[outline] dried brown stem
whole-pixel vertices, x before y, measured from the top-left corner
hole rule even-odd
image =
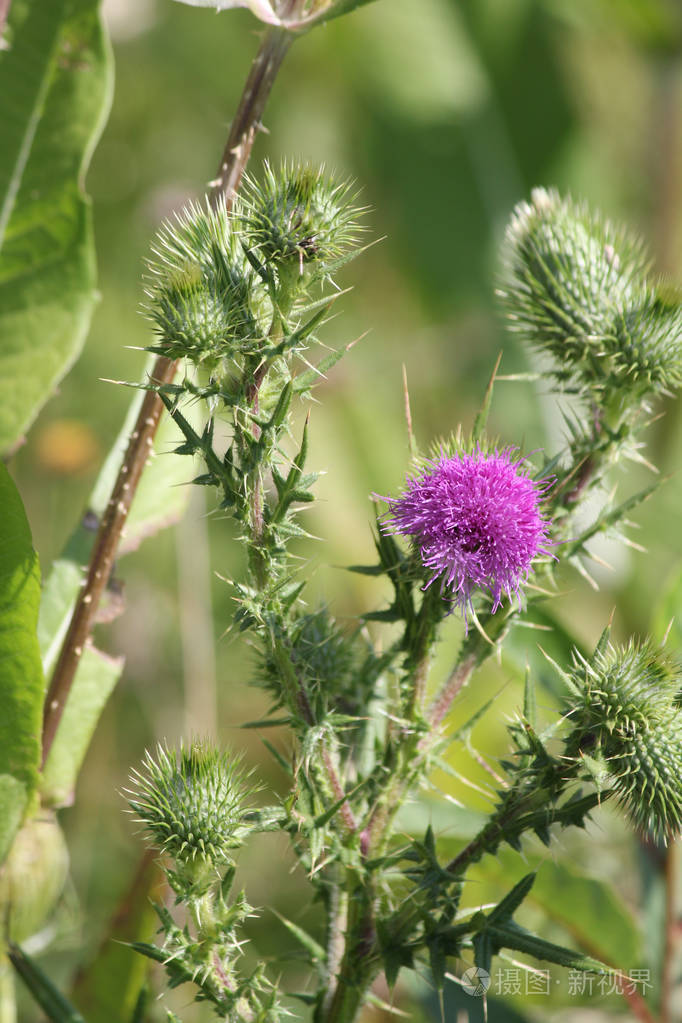
[[[122,532],[129,513],[132,501],[150,453],[163,406],[156,393],[148,391],[145,396],[120,469],[102,520],[84,583],[79,594],[65,638],[62,645],[45,701],[43,724],[43,766],[47,759],[84,649],[90,635],[95,615],[112,570]],[[174,377],[176,362],[161,356],[155,363],[152,373],[152,381],[157,385],[169,382]]]
[[[223,202],[229,205],[240,184],[257,133],[261,125],[261,118],[276,75],[284,57],[293,40],[293,36],[281,28],[272,28],[267,30],[258,53],[251,67],[223,154],[216,179],[212,183],[210,201],[215,209]]]
[[[98,606],[109,578],[125,523],[140,479],[149,455],[163,407],[157,393],[149,391],[145,396],[102,522],[90,561],[85,582],[78,597],[46,696],[43,724],[43,766],[49,755],[83,650],[90,636]],[[293,38],[282,29],[269,29],[263,39],[244,88],[210,197],[214,209],[222,203],[229,208],[246,166],[268,97],[278,70]],[[178,363],[161,355],[156,361],[150,375],[151,381],[157,385],[172,382]]]

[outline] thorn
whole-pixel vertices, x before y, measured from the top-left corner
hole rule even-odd
[[[670,620],[665,631],[661,642],[661,646],[665,646],[666,644],[671,630],[675,619],[674,615]]]
[[[356,338],[348,343],[347,344],[345,350],[349,351],[360,341],[367,337],[370,332],[369,330],[365,331]]]
[[[408,436],[408,445],[410,456],[413,460],[416,452],[412,423],[408,386],[406,368],[404,362],[402,366],[403,390],[404,394],[404,407]]]

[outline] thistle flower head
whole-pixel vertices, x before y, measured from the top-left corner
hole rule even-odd
[[[604,643],[589,661],[575,653],[573,670],[568,678],[570,691],[569,714],[572,731],[566,747],[570,756],[584,753],[601,759],[615,792],[637,829],[662,840],[682,829],[682,714],[679,700],[682,670],[658,648],[649,643],[631,642],[622,648]]]
[[[229,861],[229,851],[240,846],[247,832],[244,822],[245,801],[254,789],[239,761],[207,745],[193,743],[187,748],[182,744],[178,752],[158,745],[155,758],[147,752],[141,772],[134,771],[131,778],[134,788],[128,791],[130,807],[145,826],[154,845],[170,855],[181,865],[214,868]]]
[[[512,329],[521,333],[533,346],[553,356],[553,375],[565,389],[590,397],[602,403],[615,401],[626,407],[641,401],[646,395],[682,386],[682,308],[678,297],[659,284],[649,283],[649,261],[640,243],[589,210],[552,190],[534,189],[530,202],[521,202],[514,210],[505,238],[501,294]]]
[[[248,177],[242,186],[240,219],[248,242],[262,260],[283,264],[290,263],[302,271],[305,264],[316,263],[323,266],[341,258],[356,242],[359,229],[357,219],[362,211],[354,205],[350,186],[347,182],[337,183],[321,169],[284,163],[277,173],[267,163],[262,183]]]
[[[253,300],[253,275],[241,252],[230,215],[224,210],[190,204],[171,221],[167,221],[158,233],[148,265],[149,273],[145,311],[155,325],[160,340],[154,349],[171,358],[189,358],[196,363],[213,363],[251,349],[262,337]]]
[[[521,583],[528,577],[533,559],[539,554],[549,554],[547,524],[540,512],[539,505],[547,485],[533,481],[526,472],[523,459],[514,459],[509,450],[488,454],[478,450],[471,454],[462,453],[428,462],[422,471],[408,479],[406,490],[399,498],[388,498],[389,511],[385,527],[388,531],[411,537],[429,574],[427,586],[439,579],[442,592],[450,590],[466,617],[474,589],[480,588],[490,592],[493,613],[500,605],[503,593],[519,597]]]

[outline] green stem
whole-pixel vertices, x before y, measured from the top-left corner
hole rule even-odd
[[[380,962],[376,953],[376,938],[374,928],[374,894],[367,884],[360,883],[355,891],[349,892],[349,911],[345,939],[345,951],[331,996],[328,1000],[328,1008],[316,1017],[315,1023],[353,1023],[359,1011],[365,1003],[368,989],[380,971]]]
[[[322,1003],[322,1018],[324,1019],[329,1011],[333,1000],[337,975],[341,967],[345,945],[344,936],[348,923],[349,895],[337,879],[329,886],[327,902],[327,978],[328,988]],[[332,869],[338,870],[336,866]]]

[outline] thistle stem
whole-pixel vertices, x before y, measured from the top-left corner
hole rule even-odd
[[[88,568],[85,582],[76,601],[69,626],[57,660],[44,705],[42,762],[43,767],[49,755],[82,654],[91,633],[100,601],[109,579],[124,526],[143,471],[148,459],[163,408],[161,400],[155,392],[149,391],[145,396],[105,513],[103,517]],[[211,203],[215,209],[222,203],[229,209],[244,172],[276,74],[294,37],[278,27],[266,32],[252,66],[240,100],[210,196]],[[157,385],[172,382],[177,369],[178,362],[161,355],[156,361],[150,375],[151,382]]]
[[[447,715],[454,701],[471,677],[473,672],[480,662],[480,655],[472,653],[458,661],[428,710],[427,719],[432,729],[436,729]]]

